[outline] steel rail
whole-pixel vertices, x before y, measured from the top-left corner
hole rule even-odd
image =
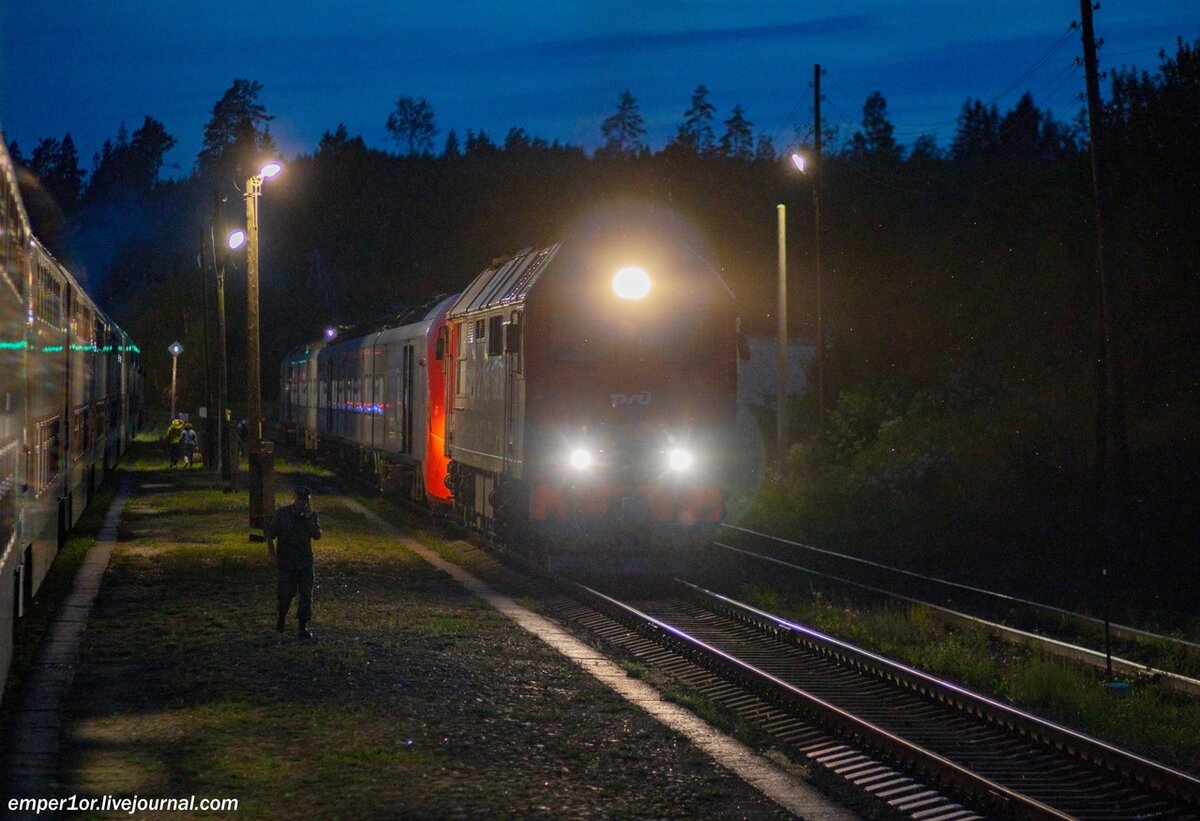
[[[730,524],[721,524],[722,528],[735,532],[842,561],[909,578],[921,582],[993,600],[1003,604],[1054,615],[1100,630],[1104,628],[1104,621],[1098,618],[1042,603],[961,583],[924,575],[917,572],[827,549],[814,546]],[[1173,645],[1192,655],[1200,656],[1200,643],[1165,635],[1126,625],[1111,623],[1109,627],[1114,638],[1137,642]]]
[[[725,615],[748,624],[758,624],[774,636],[784,635],[818,650],[844,659],[850,664],[1000,727],[1006,728],[1049,747],[1066,752],[1085,762],[1090,762],[1200,810],[1200,778],[1172,768],[976,693],[923,672],[862,649],[816,630],[790,621],[687,582],[679,581],[686,591],[704,600],[706,608],[717,603]]]
[[[1108,659],[1103,652],[1064,641],[1026,631],[882,588],[815,570],[775,557],[715,541],[714,546],[758,560],[763,561],[839,584],[856,588],[899,601],[927,608],[946,620],[965,625],[979,626],[1010,643],[1026,645],[1100,669],[1107,669]],[[1190,696],[1200,696],[1200,680],[1113,655],[1111,659],[1113,669],[1127,674],[1152,677],[1165,688]]]
[[[783,703],[813,717],[845,737],[850,737],[913,770],[929,776],[931,780],[973,797],[994,812],[1010,817],[1065,819],[1071,818],[1050,806],[983,777],[956,763],[884,729],[828,702],[625,603],[584,585],[577,585],[574,593],[596,609],[606,613],[645,635],[649,635],[724,676],[752,687],[778,703]]]

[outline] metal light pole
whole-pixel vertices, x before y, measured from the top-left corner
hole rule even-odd
[[[824,292],[821,263],[820,220],[820,185],[819,168],[813,168],[800,153],[793,153],[791,157],[793,164],[801,173],[811,177],[813,182],[814,228],[814,252],[816,299],[816,367],[818,398],[818,434],[822,454],[825,445],[826,397],[825,339]],[[815,158],[819,163],[821,148],[819,130],[815,145]],[[817,71],[817,88],[819,92],[819,65]]]
[[[778,233],[778,290],[777,323],[778,346],[777,359],[777,449],[779,461],[779,476],[785,476],[787,472],[787,449],[789,422],[788,417],[788,392],[787,369],[788,346],[786,256],[786,206],[780,203],[777,207]]]
[[[177,374],[177,363],[179,355],[183,352],[183,347],[177,340],[168,346],[168,350],[172,357],[171,403],[171,409],[170,414],[173,421],[176,417],[176,396]]]
[[[259,310],[258,199],[264,179],[276,176],[283,169],[279,162],[270,162],[247,180],[244,196],[246,205],[247,287],[247,447],[250,465],[250,500],[249,523],[252,530],[262,530],[274,513],[273,482],[273,444],[262,442],[262,424],[259,349]]]

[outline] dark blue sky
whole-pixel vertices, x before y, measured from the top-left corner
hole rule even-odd
[[[740,103],[756,129],[783,147],[797,127],[811,123],[813,63],[825,66],[825,118],[848,134],[857,126],[864,98],[875,89],[884,93],[901,143],[929,131],[948,144],[962,103],[969,95],[1008,109],[1025,89],[1066,120],[1074,114],[1083,80],[1073,61],[1080,52],[1079,33],[1066,31],[1079,14],[1077,0],[937,0],[933,2],[846,0],[821,6],[789,0],[675,0],[671,2],[405,2],[401,0],[350,0],[346,2],[84,2],[0,0],[0,126],[28,152],[41,137],[72,133],[85,164],[123,120],[133,131],[147,113],[159,119],[180,142],[167,161],[190,171],[213,105],[237,76],[263,82],[262,101],[276,117],[271,130],[286,155],[312,151],[322,133],[341,122],[372,145],[387,146],[384,123],[398,96],[427,97],[435,109],[439,150],[448,130],[484,129],[496,142],[514,125],[538,136],[593,148],[600,142],[600,125],[627,87],[640,102],[652,148],[661,147],[673,134],[696,84],[707,84],[721,121]],[[1103,66],[1158,67],[1157,50],[1200,37],[1200,4],[1195,0],[1106,0],[1095,16]]]

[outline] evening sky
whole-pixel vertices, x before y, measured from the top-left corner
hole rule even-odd
[[[341,123],[372,145],[391,148],[383,125],[398,96],[426,97],[435,109],[439,151],[448,131],[483,130],[498,143],[514,125],[537,137],[594,148],[601,142],[600,124],[614,110],[621,90],[630,89],[641,106],[651,148],[661,148],[673,134],[697,84],[707,84],[720,123],[740,103],[755,129],[783,146],[811,121],[813,63],[826,67],[824,117],[847,137],[857,126],[867,94],[881,90],[902,144],[928,131],[946,146],[965,98],[975,96],[1006,111],[1026,89],[1064,120],[1074,117],[1083,83],[1079,33],[1068,28],[1080,15],[1076,0],[963,2],[947,0],[848,0],[820,5],[789,0],[675,0],[671,2],[410,2],[378,0],[339,2],[87,2],[0,0],[0,124],[27,154],[41,137],[72,133],[85,167],[106,138],[114,138],[122,121],[134,131],[147,113],[162,121],[180,144],[167,158],[172,176],[190,170],[214,104],[237,77],[262,82],[261,101],[275,117],[270,129],[286,156],[313,150],[321,135]],[[1160,49],[1174,52],[1176,38],[1200,39],[1200,4],[1195,0],[1107,0],[1095,16],[1102,67],[1129,65],[1154,70]]]

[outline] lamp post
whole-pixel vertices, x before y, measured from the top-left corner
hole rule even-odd
[[[816,300],[816,348],[818,407],[818,424],[819,440],[823,449],[825,440],[826,403],[825,390],[825,341],[823,279],[821,261],[820,220],[820,182],[818,173],[819,169],[812,168],[801,153],[793,153],[791,157],[793,164],[799,172],[811,178],[813,187],[814,221],[814,253]],[[816,157],[820,157],[820,138],[818,133],[816,144]]]
[[[250,500],[249,523],[252,530],[262,530],[273,513],[273,445],[262,442],[262,424],[259,349],[259,282],[258,201],[264,180],[278,175],[282,170],[281,163],[272,161],[265,164],[259,172],[248,178],[244,195],[246,206],[247,290],[247,448],[250,464]]]
[[[168,350],[172,357],[171,403],[171,409],[170,414],[173,421],[176,417],[176,407],[177,363],[179,355],[183,352],[183,346],[177,341],[175,341],[168,346]]]
[[[221,208],[222,198],[218,190],[214,190],[212,219],[210,236],[213,258],[213,264],[216,286],[218,353],[218,369],[216,415],[216,431],[217,461],[219,476],[230,481],[229,490],[233,489],[235,449],[230,448],[227,433],[226,407],[228,386],[227,375],[227,354],[224,281],[225,276],[224,255],[217,242],[218,228],[221,222]]]
[[[786,206],[780,203],[777,207],[778,239],[778,262],[777,327],[778,342],[777,359],[777,451],[779,460],[778,473],[782,478],[787,472],[787,448],[789,423],[788,416],[788,388],[787,369],[788,345],[787,312],[786,247]]]

